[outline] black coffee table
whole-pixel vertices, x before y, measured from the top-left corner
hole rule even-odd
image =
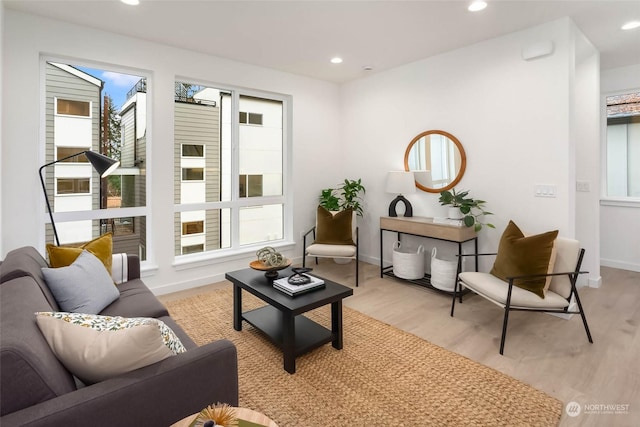
[[[295,358],[330,341],[335,349],[343,349],[342,300],[354,293],[352,289],[326,279],[324,288],[293,297],[287,295],[272,287],[272,281],[268,280],[262,272],[248,268],[226,273],[225,278],[232,282],[234,287],[234,329],[240,332],[244,320],[265,334],[267,338],[282,350],[284,357],[284,369],[291,374],[295,373]],[[302,315],[303,313],[331,303],[331,331]],[[263,307],[242,313],[242,290],[249,292],[269,304]],[[280,271],[280,277],[287,277],[292,274],[291,268]]]

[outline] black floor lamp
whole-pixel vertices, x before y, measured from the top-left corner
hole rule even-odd
[[[118,168],[120,161],[115,160],[99,153],[88,150],[86,150],[57,160],[46,164],[39,168],[39,174],[51,223],[53,230],[56,243],[58,246],[60,245],[58,236],[53,217],[52,211],[47,193],[45,182],[42,172],[44,168],[71,158],[84,154],[93,167],[102,178],[103,178],[109,175]]]

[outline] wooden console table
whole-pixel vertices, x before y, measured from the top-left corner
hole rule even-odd
[[[453,242],[458,244],[458,255],[462,254],[462,244],[468,242],[474,241],[474,253],[478,254],[478,245],[477,234],[472,227],[459,226],[434,222],[433,218],[421,217],[380,217],[380,275],[381,279],[385,275],[396,278],[393,272],[393,265],[384,267],[383,252],[384,248],[383,237],[385,231],[396,232],[398,241],[400,241],[403,234],[445,241]],[[425,274],[424,278],[414,280],[400,279],[444,293],[454,294],[431,286],[430,275]],[[475,255],[475,271],[478,271],[478,257]]]

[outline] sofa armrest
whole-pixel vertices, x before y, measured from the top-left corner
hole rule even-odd
[[[129,373],[92,385],[2,417],[0,423],[3,427],[56,425],[73,426],[141,426],[145,425],[167,426],[212,404],[219,402],[238,406],[238,376],[236,347],[228,340],[218,340]]]
[[[117,285],[131,280],[140,278],[140,260],[138,256],[125,253],[112,254],[112,278]]]

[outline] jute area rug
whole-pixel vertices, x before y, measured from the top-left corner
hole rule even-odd
[[[209,292],[166,304],[173,317],[199,345],[222,338],[232,340],[238,349],[240,405],[266,414],[282,427],[348,426],[554,426],[558,424],[563,409],[560,401],[515,379],[346,307],[343,308],[344,348],[339,351],[327,344],[296,359],[296,373],[291,375],[284,371],[282,353],[245,321],[241,332],[235,331],[232,325],[232,288]],[[330,308],[322,307],[306,314],[306,316],[330,329]],[[243,291],[243,310],[260,307],[265,303]]]

